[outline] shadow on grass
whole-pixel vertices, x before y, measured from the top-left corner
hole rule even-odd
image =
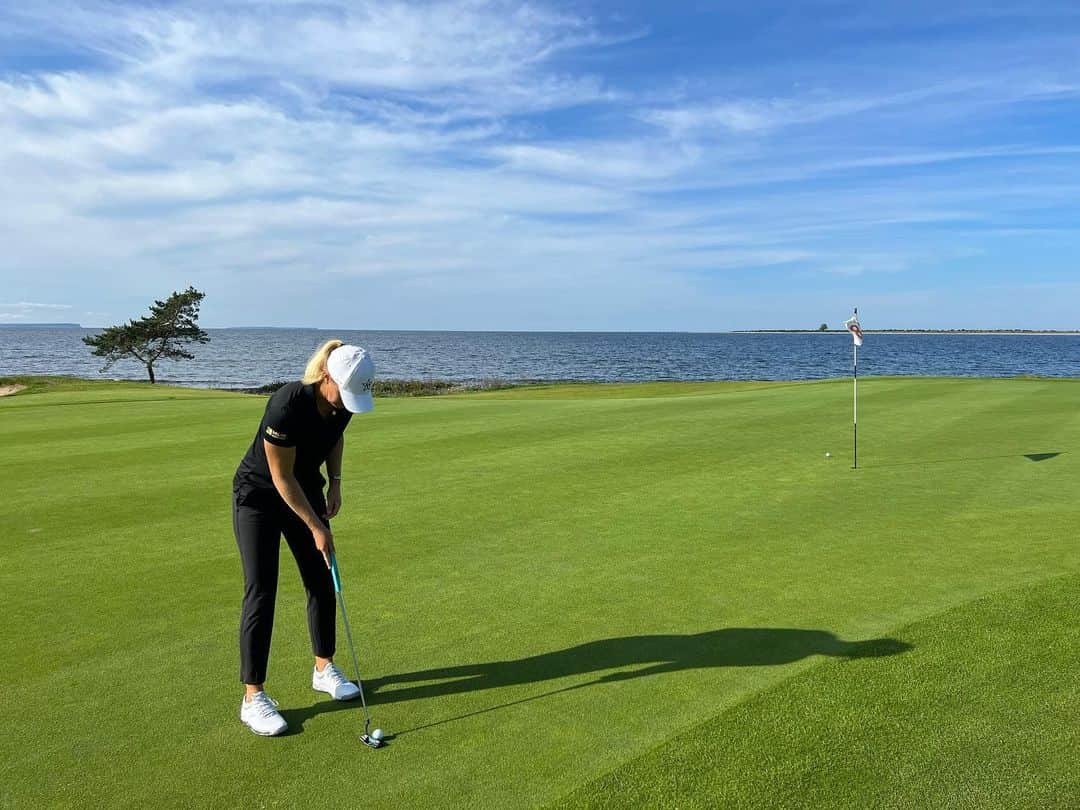
[[[307,707],[291,709],[279,709],[279,712],[288,724],[288,730],[280,736],[287,737],[302,733],[305,721],[322,714],[341,711],[356,711],[358,720],[357,732],[358,736],[363,730],[363,718],[360,700],[348,701],[337,701],[330,699],[326,699]]]
[[[378,694],[371,701],[383,704],[531,683],[612,670],[598,679],[598,684],[690,669],[729,667],[784,665],[814,655],[854,658],[875,657],[895,654],[910,649],[908,644],[892,639],[846,642],[825,631],[777,628],[727,628],[698,634],[632,636],[591,642],[562,650],[519,659],[432,669],[383,677],[372,681],[369,692]],[[437,681],[390,689],[392,685]]]
[[[854,659],[889,656],[907,651],[912,645],[890,638],[847,642],[826,631],[780,628],[727,628],[695,634],[642,635],[593,641],[570,648],[517,659],[429,669],[387,676],[363,682],[370,707],[503,687],[537,683],[574,676],[605,673],[593,681],[564,687],[398,733],[403,734],[592,685],[615,682],[688,669],[785,665],[815,655]],[[281,711],[292,733],[299,733],[305,720],[324,712],[360,708],[359,701],[347,703],[325,701],[310,707]]]
[[[886,468],[908,466],[920,466],[934,464],[950,464],[980,461],[1023,458],[1035,462],[1039,462],[1055,458],[1067,451],[1020,454],[1008,454],[988,456],[982,456],[962,457],[947,459],[918,460],[879,464],[869,463],[860,463],[858,468]]]

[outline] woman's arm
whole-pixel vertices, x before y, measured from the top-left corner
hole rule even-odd
[[[344,441],[343,434],[327,456],[326,467],[329,483],[327,494],[327,519],[333,519],[341,509],[341,477]]]
[[[317,548],[322,552],[328,567],[330,567],[330,554],[334,553],[333,537],[329,527],[314,510],[295,477],[293,470],[295,461],[296,451],[295,447],[281,447],[264,440],[264,446],[274,486],[281,497],[306,525],[312,533]]]

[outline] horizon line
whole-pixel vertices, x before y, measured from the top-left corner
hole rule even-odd
[[[351,328],[295,326],[245,325],[241,326],[206,326],[201,328],[211,331],[256,330],[342,332],[371,332],[483,334],[726,334],[794,333],[805,334],[844,334],[849,331],[844,328],[831,328],[824,330],[817,328],[768,327],[706,330],[644,329],[475,329]],[[1066,329],[1014,327],[996,328],[992,327],[948,328],[922,327],[889,327],[874,329],[863,329],[864,334],[929,333],[987,333],[1080,334],[1080,328]],[[42,322],[20,323],[0,323],[0,328],[44,328],[105,329],[105,326],[89,326],[72,322]]]

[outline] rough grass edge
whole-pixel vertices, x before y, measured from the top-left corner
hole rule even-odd
[[[534,380],[512,381],[495,378],[486,378],[472,381],[454,381],[438,379],[394,379],[376,380],[373,387],[373,394],[378,397],[416,397],[482,391],[493,391],[561,381]],[[146,380],[128,380],[98,379],[53,375],[16,375],[12,376],[0,376],[0,387],[11,386],[19,389],[8,396],[45,393],[58,390],[87,390],[108,387],[135,387],[141,390],[150,390],[150,383]],[[199,388],[203,390],[218,390],[236,393],[269,395],[291,381],[283,380],[256,387]],[[175,383],[159,382],[156,387],[165,388],[176,387]]]
[[[376,380],[371,390],[375,397],[419,397],[471,392],[502,390],[549,382],[551,381],[510,381],[493,378],[471,381],[455,381],[440,379],[392,379]],[[250,394],[272,394],[290,381],[279,381],[252,388],[231,388],[227,390]]]

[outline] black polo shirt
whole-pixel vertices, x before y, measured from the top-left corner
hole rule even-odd
[[[294,474],[304,493],[321,493],[325,482],[319,469],[341,437],[351,418],[351,413],[343,409],[325,418],[319,414],[314,386],[295,381],[282,387],[270,397],[257,433],[234,476],[234,489],[243,494],[253,490],[274,488],[263,441],[282,447],[296,447]]]

